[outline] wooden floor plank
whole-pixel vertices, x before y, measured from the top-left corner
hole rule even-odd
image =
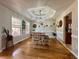
[[[9,48],[6,50],[5,50],[1,53],[0,54],[0,59],[76,59],[66,48],[55,39],[50,39],[50,45],[48,46],[38,46],[40,45],[36,46],[32,44],[31,38],[29,39],[27,41],[27,39],[17,44],[13,47]],[[40,48],[37,48],[38,47]],[[41,49],[41,47],[42,47],[42,48]]]

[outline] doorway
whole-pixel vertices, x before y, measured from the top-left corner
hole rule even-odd
[[[68,14],[64,17],[65,27],[65,44],[72,44],[72,36],[71,38],[72,32],[72,27],[71,29],[72,23],[72,12]]]

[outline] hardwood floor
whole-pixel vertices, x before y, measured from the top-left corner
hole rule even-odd
[[[1,53],[0,54],[0,59],[77,59],[65,48],[64,47],[64,46],[59,43],[56,39],[50,39],[50,45],[48,46],[37,46],[32,44],[31,39],[32,38],[29,39],[19,43],[13,47],[9,48],[6,50],[5,50]],[[38,47],[40,48],[37,48]]]

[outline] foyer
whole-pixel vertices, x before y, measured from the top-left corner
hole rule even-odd
[[[0,59],[78,59],[78,1],[76,0],[0,0]]]

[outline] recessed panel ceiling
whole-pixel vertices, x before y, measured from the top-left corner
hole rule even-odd
[[[43,20],[48,19],[54,16],[56,11],[53,9],[47,6],[43,6],[45,7],[39,7],[27,9],[29,10],[27,12],[30,14],[26,14],[33,20],[41,20],[39,19]]]
[[[0,0],[0,4],[1,4],[9,8],[10,9],[19,13],[26,17],[27,17],[27,10],[31,8],[35,8],[39,7],[48,6],[52,9],[56,10],[56,12],[53,18],[54,18],[54,19],[58,16],[70,6],[75,0]]]

